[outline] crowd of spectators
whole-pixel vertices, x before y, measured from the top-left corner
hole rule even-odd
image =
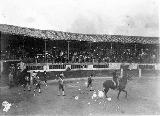
[[[1,59],[4,60],[23,60],[24,62],[31,63],[46,63],[44,62],[54,63],[103,63],[113,62],[118,63],[122,62],[137,63],[157,63],[159,58],[158,51],[159,48],[155,45],[144,45],[142,48],[142,45],[138,44],[128,44],[112,43],[98,42],[100,43],[92,42],[77,42],[72,41],[74,42],[70,42],[70,45],[68,50],[67,42],[65,43],[60,43],[56,45],[51,45],[51,41],[49,46],[48,42],[47,44],[47,49],[45,52],[44,47],[33,46],[29,46],[28,49],[26,45],[16,47],[14,48],[1,51]],[[69,50],[69,55],[68,53]]]

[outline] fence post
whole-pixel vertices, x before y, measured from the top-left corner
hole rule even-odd
[[[123,75],[123,68],[120,69],[121,73],[120,71],[120,76],[122,79]]]
[[[139,79],[142,75],[142,71],[139,67],[138,71],[139,69]]]
[[[1,65],[0,70],[1,68],[1,74],[3,71],[3,61],[0,61]]]

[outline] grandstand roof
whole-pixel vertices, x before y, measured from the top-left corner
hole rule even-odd
[[[115,42],[130,43],[134,43],[151,44],[159,44],[159,37],[150,37],[134,36],[116,35],[97,34],[86,34],[74,33],[58,31],[48,30],[42,30],[30,28],[16,26],[3,24],[0,24],[0,32],[5,33],[16,35],[21,35],[31,37],[47,39],[56,40],[74,40],[85,41],[102,42]]]

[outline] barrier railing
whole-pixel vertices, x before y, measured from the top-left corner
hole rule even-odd
[[[153,70],[155,70],[155,64],[139,64],[138,67],[140,69]]]
[[[49,65],[49,69],[65,69],[66,67],[66,65]]]
[[[75,63],[69,64],[53,64],[49,63],[51,64],[27,64],[27,66],[26,66],[28,70],[41,71],[45,71],[43,70],[50,71],[59,71],[74,70],[72,71],[81,70],[113,70],[117,69],[115,70],[121,69],[124,65],[124,64],[125,63],[103,63],[97,64],[99,63],[91,64],[76,63],[74,64]],[[127,68],[131,69],[135,69],[150,70],[160,70],[159,65],[160,64],[142,64],[132,63],[129,63],[125,64],[126,66],[127,64]]]
[[[43,70],[44,69],[43,66],[27,66],[25,67],[29,70]]]

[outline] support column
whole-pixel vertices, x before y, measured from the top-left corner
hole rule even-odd
[[[45,40],[45,65],[46,63],[46,38]]]
[[[68,43],[68,49],[67,50],[68,54],[67,58],[68,56],[68,61],[69,63],[69,59],[70,55],[69,57],[70,47],[70,43],[69,42],[71,41],[67,41]]]

